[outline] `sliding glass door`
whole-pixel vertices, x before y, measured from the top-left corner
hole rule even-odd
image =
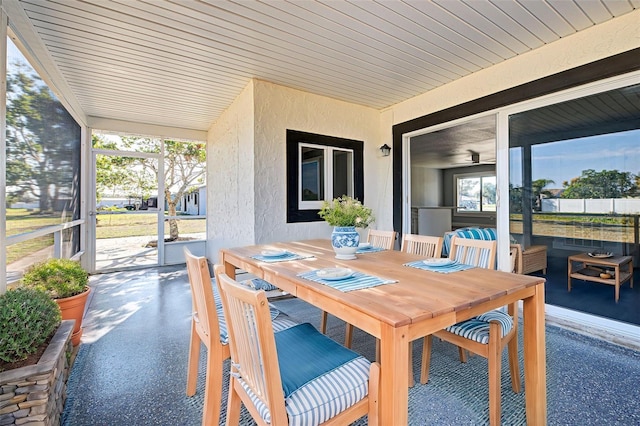
[[[620,300],[616,302],[614,292],[617,281],[613,264],[620,260],[638,265],[638,253],[640,206],[640,84],[632,84],[514,113],[508,116],[509,164],[509,230],[523,245],[524,249],[545,246],[547,251],[546,298],[548,304],[640,325],[640,286],[631,287],[632,279],[620,284]],[[583,278],[569,278],[568,257],[583,253],[595,259],[611,259],[610,265],[578,262],[572,269],[582,269]],[[568,285],[571,279],[571,292]]]

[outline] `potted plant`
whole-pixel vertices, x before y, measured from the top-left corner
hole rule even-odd
[[[63,320],[72,319],[76,321],[72,338],[73,345],[78,346],[82,335],[82,322],[87,298],[90,292],[88,284],[88,274],[77,261],[66,259],[57,259],[53,258],[43,262],[35,264],[26,271],[22,279],[22,285],[42,290],[58,303],[61,311]]]
[[[318,215],[334,228],[331,239],[333,248],[336,253],[336,258],[344,260],[355,259],[355,253],[358,247],[360,236],[355,228],[364,228],[374,221],[374,217],[371,209],[366,207],[358,200],[348,196],[344,196],[333,199],[331,202],[325,201]]]
[[[0,424],[5,425],[36,424],[58,425],[66,396],[66,383],[70,367],[69,360],[73,348],[70,342],[73,326],[73,321],[62,321],[59,307],[47,294],[34,288],[19,287],[7,291],[0,296],[0,375]]]

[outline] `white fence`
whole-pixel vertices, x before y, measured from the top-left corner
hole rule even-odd
[[[541,207],[543,212],[571,213],[614,214],[640,214],[640,199],[625,198],[621,199],[542,199]]]

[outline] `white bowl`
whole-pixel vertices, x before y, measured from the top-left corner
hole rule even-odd
[[[339,267],[335,268],[327,268],[316,271],[316,276],[324,280],[339,280],[348,278],[353,275],[353,271],[348,268],[342,268]]]
[[[261,251],[261,255],[265,257],[279,257],[283,256],[287,254],[288,253],[284,250],[270,249],[272,250],[265,250]]]

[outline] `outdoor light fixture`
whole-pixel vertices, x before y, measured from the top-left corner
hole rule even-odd
[[[385,157],[390,155],[391,147],[389,146],[386,143],[379,148],[382,153],[383,156]]]

